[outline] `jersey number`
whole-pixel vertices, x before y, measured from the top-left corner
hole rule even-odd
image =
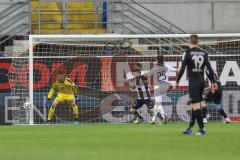
[[[204,57],[201,55],[194,55],[192,58],[193,62],[194,60],[195,67],[196,69],[200,69],[202,66],[204,61]]]
[[[157,78],[159,82],[166,80],[166,76],[164,71],[164,73],[158,72],[157,74]]]

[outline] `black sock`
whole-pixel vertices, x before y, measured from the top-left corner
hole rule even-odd
[[[164,116],[163,118],[163,114],[162,116],[158,111],[157,117],[161,119],[159,120],[163,120]]]
[[[131,113],[134,115],[134,119],[136,119],[138,115],[137,112],[138,111],[135,111]]]
[[[195,123],[196,115],[194,110],[192,110],[191,117],[189,124],[189,128],[186,130],[189,130],[193,127]]]
[[[202,110],[203,118],[207,118],[207,107],[203,107]]]
[[[204,126],[203,120],[202,111],[201,109],[198,109],[194,111],[196,115],[196,117],[199,127],[200,130],[203,130]]]
[[[223,109],[221,108],[222,109],[218,109],[218,112],[225,118],[227,118],[227,116]]]
[[[134,114],[136,118],[143,119],[142,115],[137,111],[136,111],[132,114]]]

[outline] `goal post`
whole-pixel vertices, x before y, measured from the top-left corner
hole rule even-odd
[[[33,89],[33,79],[34,81],[33,72],[33,66],[34,68],[33,63],[34,63],[33,60],[34,62],[33,55],[34,57],[33,52],[33,39],[31,35],[29,37],[29,95],[30,111],[29,115],[30,119],[29,124],[32,125],[34,124],[34,108],[35,108],[34,104]]]
[[[27,89],[23,89],[17,85],[12,85],[12,96],[26,96],[31,106],[29,110],[21,112],[23,103],[17,100],[12,103],[19,108],[20,112],[13,112],[13,117],[26,119],[20,120],[16,124],[42,124],[46,119],[48,109],[44,109],[44,102],[51,85],[56,79],[56,74],[59,70],[63,70],[69,78],[73,80],[80,90],[80,102],[77,102],[79,109],[80,122],[85,123],[129,123],[133,117],[129,112],[129,107],[136,97],[136,92],[133,90],[129,90],[128,83],[122,83],[121,79],[131,78],[134,64],[140,62],[143,67],[143,73],[149,71],[155,64],[157,53],[163,54],[165,63],[176,67],[180,67],[182,54],[187,46],[189,34],[177,34],[121,35],[108,34],[104,35],[29,35],[29,51],[25,56],[29,59],[24,61],[16,59],[12,62],[12,66],[19,69],[13,69],[9,78],[22,81],[24,77],[20,78],[16,76],[24,71],[23,75],[28,76]],[[238,105],[240,102],[237,97],[240,93],[240,81],[236,74],[240,73],[240,33],[233,33],[231,34],[199,34],[201,47],[209,52],[209,56],[213,67],[216,70],[223,85],[223,107],[232,119],[238,121],[240,118],[240,109]],[[180,83],[180,88],[173,91],[171,86],[163,98],[163,107],[171,122],[183,122],[189,120],[189,114],[190,106],[187,105],[188,97],[187,90],[188,86],[188,82],[185,74]],[[63,103],[55,112],[53,123],[71,123],[73,120],[72,111],[68,104]],[[213,121],[220,121],[221,117],[214,108],[209,107],[208,112],[209,119]],[[141,110],[146,121],[150,118],[145,106]],[[171,73],[170,78],[170,84],[175,85],[176,74]],[[152,77],[149,77],[151,93],[154,98],[154,88],[152,82]],[[28,71],[24,70],[28,62]],[[17,83],[22,85],[22,82]]]

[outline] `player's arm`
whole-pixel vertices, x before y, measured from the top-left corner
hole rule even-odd
[[[175,72],[179,69],[173,67],[170,65],[165,65],[167,68],[168,72]]]
[[[212,89],[210,88],[212,87],[208,86],[204,88],[204,92],[208,92]]]
[[[73,91],[75,96],[79,94],[79,90],[77,85],[73,82],[72,85],[71,83],[72,89]]]
[[[153,68],[151,70],[146,73],[142,74],[144,75],[142,76],[149,77],[153,75],[155,70],[157,69]]]
[[[55,92],[56,90],[56,83],[54,83],[51,88],[48,94],[47,98],[50,100]]]
[[[210,62],[208,58],[208,56],[206,53],[206,61],[207,73],[206,71],[208,79],[212,82],[210,83],[214,83],[216,81],[214,77],[214,72],[211,66]]]
[[[133,80],[129,81],[128,85],[129,84],[130,91],[131,90],[132,90],[136,88],[136,82],[133,78]]]
[[[128,79],[125,79],[117,80],[117,82],[122,82],[123,83],[127,82],[129,85],[129,89],[132,90],[136,88],[135,83],[135,79],[137,78],[132,78]]]
[[[205,92],[207,92],[211,90],[211,87],[209,86],[205,86],[204,91]]]
[[[72,88],[74,92],[75,95],[78,95],[79,94],[79,90],[77,85],[73,82],[72,83]]]
[[[70,85],[73,91],[75,96],[79,94],[79,90],[78,87],[71,79],[67,78],[66,78],[68,85]]]
[[[178,77],[179,73],[179,69],[175,68],[170,65],[164,65],[167,67],[167,71],[170,72],[175,72],[177,77]]]
[[[212,91],[210,92],[215,93],[218,89],[218,84],[214,82],[211,82],[211,86],[208,87],[209,91]],[[210,81],[211,76],[208,70],[205,71],[207,72],[205,72],[207,76],[207,77]],[[218,80],[217,79],[217,77],[216,79],[214,75],[214,81]],[[214,72],[214,74],[215,74],[215,73]]]
[[[149,83],[148,78],[145,76],[143,76],[143,81],[144,85],[148,85]]]
[[[71,79],[67,78],[66,79],[66,84],[70,86],[71,86],[71,87],[73,91],[73,93],[75,97],[75,101],[76,103],[80,101],[79,92],[79,88],[78,87]]]
[[[215,75],[214,77],[214,72],[211,66],[210,62],[208,58],[208,54],[204,55],[206,56],[206,65],[208,74],[207,75],[208,78],[211,82],[211,90],[213,94],[214,94],[218,87],[217,83],[216,82]]]
[[[56,92],[56,87],[57,87],[56,83],[54,83],[51,88],[48,94],[47,98],[45,102],[45,107],[48,108],[50,104],[50,100],[55,92]]]
[[[70,85],[73,91],[75,97],[75,101],[76,103],[80,101],[79,92],[78,86],[70,79],[68,78],[66,78],[68,85]]]
[[[119,82],[124,82],[122,83],[126,82],[130,82],[134,80],[135,79],[137,78],[131,78],[129,79],[121,79],[116,81]]]
[[[77,85],[73,82],[72,84],[72,88],[74,92],[75,100],[75,102],[79,102],[80,100],[79,93],[79,89]]]
[[[187,53],[184,53],[183,58],[182,65],[179,71],[176,82],[176,86],[177,86],[180,80],[184,73],[187,63]]]

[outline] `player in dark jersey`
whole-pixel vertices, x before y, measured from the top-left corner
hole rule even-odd
[[[150,92],[148,84],[149,84],[147,77],[143,75],[141,75],[141,69],[142,67],[140,63],[138,63],[134,66],[134,70],[133,72],[134,78],[129,82],[130,86],[132,89],[136,89],[137,93],[137,97],[135,102],[131,105],[130,112],[134,114],[136,118],[134,122],[135,124],[140,123],[143,119],[141,115],[137,110],[145,104],[148,108],[148,111],[151,115],[153,112],[153,103],[151,99]]]
[[[198,135],[203,135],[205,134],[201,107],[202,96],[204,88],[204,71],[205,65],[209,71],[209,76],[211,83],[214,83],[214,73],[211,67],[210,63],[208,59],[208,54],[198,46],[198,36],[196,35],[191,35],[189,39],[189,49],[187,49],[183,56],[182,61],[182,65],[179,72],[176,83],[176,86],[178,86],[180,80],[184,72],[186,67],[187,67],[188,76],[189,82],[189,97],[191,102],[192,110],[191,120],[190,121],[189,126],[184,132],[183,130],[183,134],[191,134],[193,133],[191,129],[194,125],[196,119],[199,126],[199,131],[195,134]]]
[[[203,108],[203,113],[204,123],[207,123],[207,107],[217,109],[217,110],[224,118],[224,122],[226,123],[230,123],[231,121],[231,120],[227,115],[223,109],[221,102],[222,100],[222,88],[221,83],[218,79],[218,77],[216,73],[214,75],[215,77],[217,86],[214,88],[210,88],[208,84],[208,80],[206,81],[205,82],[205,90],[206,94],[204,95],[202,104]],[[209,77],[209,73],[207,69],[206,73],[207,77]]]

